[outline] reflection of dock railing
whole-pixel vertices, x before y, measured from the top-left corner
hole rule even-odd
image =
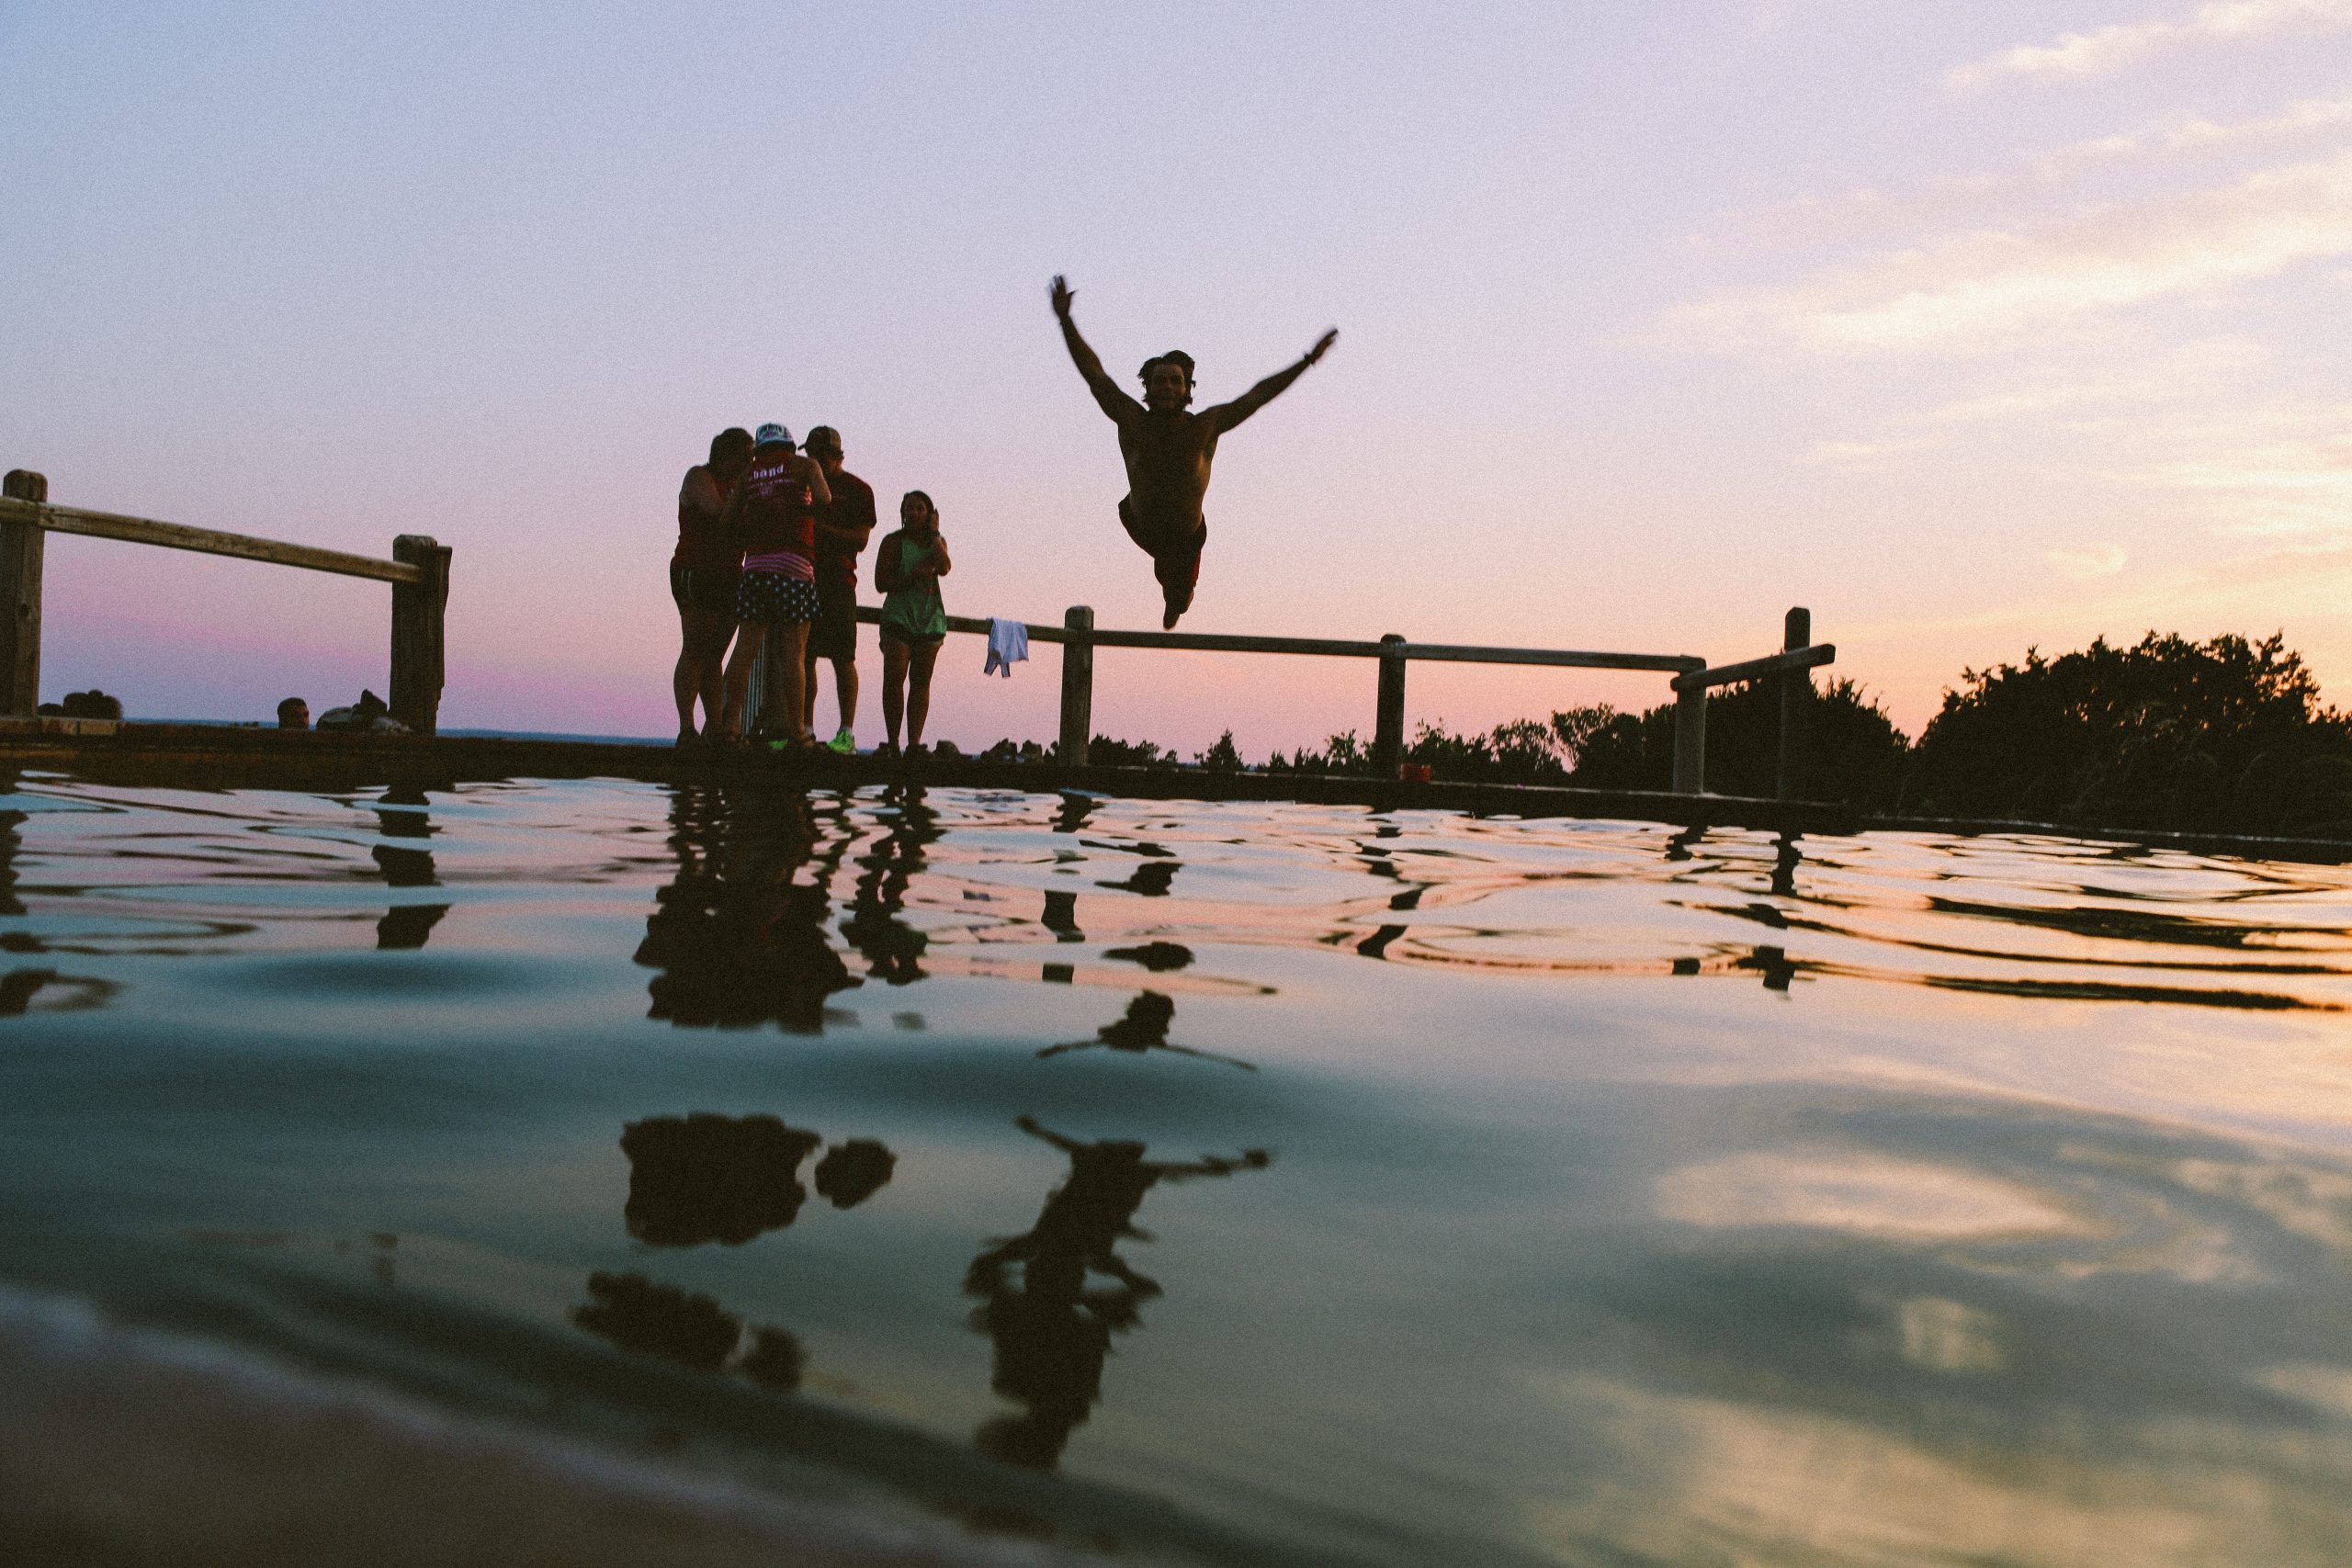
[[[48,504],[46,479],[39,473],[15,469],[7,473],[0,503],[0,716],[30,716],[39,705],[44,536],[51,531],[225,556],[392,583],[389,705],[391,716],[419,733],[434,733],[444,680],[444,618],[451,551],[425,535],[399,535],[390,560],[163,522]]]
[[[1549,649],[1525,649],[1411,642],[1394,633],[1372,641],[1095,628],[1091,606],[1069,608],[1061,626],[1024,623],[1030,641],[1063,645],[1058,760],[1072,765],[1085,765],[1091,739],[1094,649],[1123,648],[1374,659],[1379,661],[1373,762],[1378,773],[1393,776],[1404,750],[1405,670],[1410,660],[1669,672],[1676,696],[1673,790],[1684,794],[1704,793],[1706,692],[1712,686],[1768,678],[1780,682],[1781,724],[1778,795],[1793,798],[1803,742],[1803,701],[1810,693],[1809,669],[1835,661],[1835,647],[1810,643],[1810,612],[1792,608],[1785,618],[1783,652],[1716,668],[1693,656]],[[949,631],[987,636],[991,626],[987,619],[949,615]],[[877,608],[859,607],[858,619],[872,625],[881,618]]]

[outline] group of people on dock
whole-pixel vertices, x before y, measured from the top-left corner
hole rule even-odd
[[[859,560],[877,523],[873,488],[844,467],[842,437],[831,425],[811,428],[803,448],[779,423],[751,431],[731,427],[712,439],[707,461],[688,469],[678,500],[679,539],[671,564],[671,590],[681,618],[682,650],[673,676],[681,744],[746,745],[746,716],[755,669],[763,652],[773,673],[759,730],[775,748],[853,750],[859,685],[855,663]],[[885,537],[876,554],[875,589],[884,596],[879,630],[884,669],[885,755],[898,753],[903,720],[910,752],[921,750],[933,666],[947,627],[937,581],[952,569],[934,502],[922,491],[910,491],[900,502],[900,527]],[[831,740],[820,742],[814,732],[819,661],[833,664],[840,724]]]
[[[678,498],[679,538],[671,567],[673,594],[681,616],[682,649],[673,678],[681,744],[742,745],[753,670],[764,649],[784,711],[763,710],[761,728],[776,748],[854,751],[857,562],[876,523],[873,489],[843,468],[841,437],[830,425],[812,428],[802,449],[782,424],[764,424],[754,434],[732,427],[713,439],[707,462],[689,469]],[[1301,358],[1226,403],[1193,412],[1193,359],[1174,350],[1144,361],[1140,402],[1115,385],[1074,323],[1074,291],[1057,275],[1048,299],[1069,355],[1102,412],[1114,423],[1130,489],[1116,509],[1124,531],[1151,557],[1164,604],[1162,628],[1172,628],[1193,602],[1206,532],[1202,508],[1219,438],[1256,412],[1326,355],[1338,335],[1328,330]],[[901,525],[876,552],[875,589],[885,596],[880,615],[886,756],[898,754],[903,718],[909,754],[921,750],[933,667],[947,627],[937,581],[951,569],[936,507],[922,491],[910,491],[900,503]],[[813,734],[818,661],[834,664],[841,727],[829,742]]]

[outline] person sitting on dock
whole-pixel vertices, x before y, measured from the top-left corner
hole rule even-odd
[[[770,656],[781,694],[772,719],[793,747],[813,746],[804,716],[805,639],[818,604],[814,581],[814,519],[817,510],[830,503],[831,492],[824,470],[797,450],[788,431],[779,423],[760,426],[749,470],[730,499],[725,526],[740,530],[744,551],[735,612],[738,631],[724,679],[724,708],[718,728],[721,741],[740,741],[753,665],[763,646],[775,642]]]
[[[855,751],[854,727],[860,686],[855,667],[857,558],[868,543],[876,521],[874,492],[866,482],[843,468],[841,436],[832,427],[820,425],[809,430],[805,453],[823,468],[833,497],[815,521],[818,612],[808,633],[805,660],[804,725],[813,733],[817,692],[816,667],[820,659],[832,662],[840,719],[839,730],[827,746],[844,755]]]
[[[711,440],[707,463],[688,469],[677,501],[679,536],[670,565],[671,591],[680,616],[682,649],[673,672],[673,694],[679,716],[679,744],[700,739],[695,721],[695,704],[701,700],[706,728],[716,728],[722,712],[724,660],[735,629],[735,607],[743,548],[721,524],[729,498],[749,467],[753,449],[752,435],[740,427],[730,427]]]
[[[898,755],[902,712],[907,724],[907,755],[921,753],[933,672],[947,627],[938,581],[953,569],[939,527],[939,511],[925,491],[910,491],[901,500],[902,526],[882,540],[876,558],[875,587],[885,595],[878,629],[885,675],[882,702],[887,738],[880,754]]]
[[[1114,383],[1075,325],[1071,311],[1075,293],[1058,274],[1053,280],[1049,298],[1069,353],[1102,412],[1114,423],[1131,490],[1117,507],[1121,522],[1134,543],[1152,556],[1164,599],[1163,628],[1172,628],[1193,602],[1205,534],[1202,505],[1219,437],[1276,397],[1326,354],[1337,338],[1336,329],[1326,332],[1298,362],[1259,382],[1237,400],[1195,412],[1187,410],[1193,395],[1192,356],[1178,350],[1147,359],[1140,371],[1146,396],[1140,404]]]

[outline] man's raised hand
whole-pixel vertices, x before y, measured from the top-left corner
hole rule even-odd
[[[1068,285],[1064,275],[1056,275],[1052,281],[1049,296],[1053,310],[1058,319],[1068,320],[1070,314],[1074,292]]]
[[[1312,367],[1323,357],[1335,342],[1338,334],[1335,328],[1328,330],[1316,343],[1305,357],[1305,364]]]

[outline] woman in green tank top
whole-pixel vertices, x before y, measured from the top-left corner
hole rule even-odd
[[[875,587],[885,594],[878,630],[885,669],[882,700],[887,736],[883,754],[898,754],[902,714],[907,727],[909,755],[920,752],[928,710],[931,682],[936,658],[947,628],[937,580],[953,569],[938,525],[938,510],[924,491],[909,491],[901,502],[902,527],[883,539],[876,552]]]

